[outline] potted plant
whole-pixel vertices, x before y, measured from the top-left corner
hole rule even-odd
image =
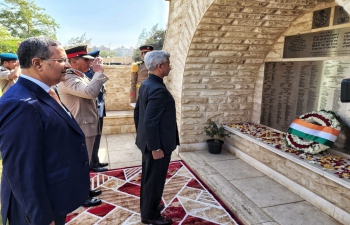
[[[222,144],[223,146],[224,141],[219,139],[223,139],[225,137],[229,137],[229,134],[222,126],[218,127],[218,126],[215,122],[210,119],[208,119],[207,122],[209,125],[204,127],[205,134],[211,137],[211,138],[206,141],[208,145],[209,151],[209,153],[214,154],[220,154],[222,149]]]

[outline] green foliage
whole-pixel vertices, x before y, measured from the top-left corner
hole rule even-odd
[[[82,36],[78,37],[72,38],[64,45],[65,49],[66,49],[80,45],[90,45],[91,41],[91,38],[89,39],[86,38],[86,34],[85,32]]]
[[[210,119],[208,119],[207,122],[209,125],[204,127],[205,134],[211,137],[211,139],[215,139],[215,142],[218,142],[219,139],[223,139],[225,137],[230,137],[229,134],[230,133],[223,128],[225,127],[220,126],[219,128],[218,126],[215,122]]]
[[[0,53],[7,52],[11,52],[16,53],[18,47],[18,43],[22,40],[18,38],[12,37],[4,27],[0,25]]]
[[[1,3],[0,8],[0,23],[10,32],[11,36],[25,39],[24,38],[43,35],[51,38],[56,39],[56,30],[59,26],[52,17],[44,13],[45,9],[39,7],[35,5],[33,1],[21,0],[4,0],[4,3]]]
[[[154,25],[148,33],[145,28],[143,30],[139,37],[136,49],[134,50],[133,55],[132,57],[134,61],[141,61],[142,59],[140,54],[139,47],[143,45],[152,45],[154,48],[154,50],[161,50],[163,47],[166,30],[160,29],[158,29],[158,24]]]

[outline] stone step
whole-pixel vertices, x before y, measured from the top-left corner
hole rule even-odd
[[[102,134],[117,134],[134,133],[136,132],[134,123],[134,119],[133,117],[134,113],[133,110],[129,110],[125,111],[107,111],[106,113],[106,117],[104,117],[104,122],[103,127]]]

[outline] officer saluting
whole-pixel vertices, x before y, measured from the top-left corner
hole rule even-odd
[[[131,68],[131,77],[130,82],[131,80],[130,99],[130,103],[136,103],[138,96],[139,89],[143,81],[147,79],[148,77],[148,70],[145,65],[144,61],[140,61],[138,62],[132,63]],[[145,56],[147,52],[150,52],[154,50],[153,46],[149,45],[144,45],[139,48],[141,52],[141,56],[143,60]]]
[[[12,53],[3,53],[1,54],[0,55],[1,62],[0,71],[0,87],[3,95],[16,81],[21,73],[21,70],[19,64],[18,57],[16,54]]]

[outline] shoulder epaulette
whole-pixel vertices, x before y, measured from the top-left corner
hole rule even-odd
[[[140,65],[144,62],[142,61],[137,61],[139,62],[132,63],[131,66],[131,72],[133,73],[138,72],[139,66]]]

